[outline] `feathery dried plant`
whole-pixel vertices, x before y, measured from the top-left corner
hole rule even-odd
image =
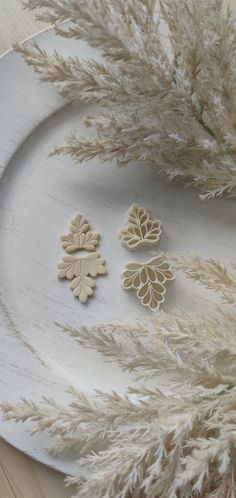
[[[33,433],[46,431],[56,440],[51,452],[58,455],[80,451],[78,475],[68,478],[66,482],[75,484],[77,488],[76,498],[191,498],[236,498],[236,492],[236,312],[236,272],[234,267],[231,272],[213,260],[204,260],[199,257],[166,255],[175,269],[182,271],[190,278],[198,281],[221,296],[224,305],[208,316],[182,311],[155,314],[152,318],[137,324],[103,325],[97,327],[76,329],[66,325],[61,328],[69,334],[82,346],[94,349],[102,354],[107,361],[118,362],[122,369],[134,372],[138,380],[136,389],[129,389],[123,396],[113,393],[95,391],[94,396],[88,396],[70,387],[72,400],[69,406],[65,407],[53,399],[43,399],[40,404],[25,400],[14,406],[6,402],[1,407],[6,420],[24,421],[29,420],[33,423]],[[169,377],[169,390],[147,387],[146,380],[164,373]],[[85,477],[81,477],[81,467],[86,471]]]
[[[95,127],[96,133],[92,139],[77,137],[76,133],[68,137],[64,145],[57,146],[53,154],[70,154],[78,163],[96,156],[107,162],[114,158],[122,165],[142,160],[159,173],[165,173],[169,180],[181,180],[188,186],[193,185],[200,188],[202,200],[221,195],[236,197],[236,40],[235,17],[229,8],[226,13],[221,0],[28,0],[25,5],[30,9],[36,9],[38,18],[55,26],[56,31],[60,36],[85,40],[93,47],[101,51],[104,61],[86,60],[73,56],[66,58],[56,52],[49,54],[34,43],[30,45],[16,47],[25,59],[41,76],[42,80],[48,81],[57,87],[62,95],[72,101],[99,103],[102,107],[96,115],[87,117],[86,124]],[[163,23],[167,32],[165,37],[162,31]]]

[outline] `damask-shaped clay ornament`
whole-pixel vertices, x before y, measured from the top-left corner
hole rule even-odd
[[[162,232],[160,220],[152,220],[148,212],[144,208],[137,205],[138,204],[133,204],[130,208],[128,214],[128,225],[120,231],[119,236],[121,240],[123,245],[130,250],[135,250],[142,246],[153,245],[157,244],[160,238]]]
[[[96,247],[99,243],[100,235],[96,232],[92,232],[88,223],[86,219],[81,214],[77,214],[72,220],[69,227],[70,229],[70,233],[61,237],[62,243],[63,248],[65,249],[67,253],[72,253],[79,250],[95,251]]]
[[[71,281],[70,287],[73,291],[74,296],[79,298],[81,303],[87,303],[88,297],[93,295],[96,284],[94,278],[90,277],[95,277],[99,275],[104,275],[106,272],[105,262],[103,258],[97,253],[93,253],[83,257],[77,257],[70,255],[63,257],[61,261],[58,265],[58,278],[62,279],[65,278]]]
[[[161,257],[155,257],[146,263],[133,263],[127,264],[122,275],[123,281],[123,288],[126,290],[134,289],[138,298],[141,302],[143,306],[147,307],[152,311],[157,311],[162,303],[165,301],[165,296],[166,292],[165,283],[174,279],[175,277],[168,263]]]

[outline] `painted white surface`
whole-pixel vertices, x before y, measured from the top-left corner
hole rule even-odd
[[[48,158],[48,154],[55,144],[61,143],[69,132],[76,128],[79,134],[88,134],[81,121],[90,110],[88,106],[63,107],[62,99],[46,84],[39,84],[38,79],[17,54],[9,53],[0,62],[0,128],[0,164],[2,175],[0,190],[0,289],[1,307],[0,330],[0,401],[17,401],[22,397],[38,399],[45,395],[67,400],[65,385],[72,384],[89,393],[95,388],[122,390],[134,380],[130,375],[122,373],[119,368],[106,362],[98,354],[75,347],[74,341],[58,330],[54,321],[78,326],[117,320],[149,316],[150,312],[142,308],[133,293],[127,293],[122,289],[120,275],[125,262],[149,260],[153,249],[130,253],[121,246],[116,233],[123,226],[125,213],[133,202],[141,203],[154,217],[162,221],[164,231],[158,248],[170,251],[189,251],[227,263],[235,257],[235,223],[236,201],[218,200],[203,204],[199,199],[197,192],[170,185],[147,170],[144,165],[137,165],[121,170],[114,164],[101,165],[97,159],[76,167],[69,158]],[[95,297],[84,307],[73,297],[67,282],[56,280],[56,266],[64,252],[61,247],[60,235],[67,232],[69,221],[76,212],[84,214],[90,222],[92,229],[101,233],[102,238],[99,251],[107,261],[108,275],[97,279]],[[49,458],[43,449],[50,443],[46,435],[30,438],[24,426],[0,422],[0,435],[28,454],[63,471],[73,473],[74,462]],[[183,307],[208,310],[212,305],[212,296],[197,285],[188,282],[178,275],[176,281],[169,284],[164,309]],[[68,53],[77,53],[87,57],[91,52],[84,43],[62,40],[54,35],[52,30],[37,36],[40,46]]]

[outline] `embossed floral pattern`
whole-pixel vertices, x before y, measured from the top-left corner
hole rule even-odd
[[[77,214],[73,219],[70,224],[70,233],[61,237],[62,243],[63,248],[65,249],[67,253],[72,253],[76,251],[81,249],[89,251],[94,251],[99,242],[100,235],[98,233],[90,231],[90,227],[86,219],[81,214]]]
[[[137,204],[133,204],[130,209],[128,215],[128,226],[121,230],[119,235],[121,239],[124,246],[131,250],[135,250],[140,247],[146,245],[155,245],[159,240],[162,232],[161,228],[161,224],[160,220],[151,220],[149,213],[142,207],[138,206]]]
[[[134,289],[138,298],[142,301],[143,306],[147,307],[152,311],[159,310],[160,304],[164,302],[166,290],[165,285],[166,281],[170,281],[175,278],[169,264],[161,257],[155,257],[145,264],[133,263],[127,264],[122,275],[123,281],[123,286],[125,290]]]
[[[72,290],[75,297],[78,297],[81,303],[86,303],[89,297],[93,295],[96,285],[94,277],[106,274],[105,260],[95,251],[95,247],[99,244],[100,234],[91,231],[87,219],[78,213],[74,217],[70,223],[69,227],[70,231],[68,235],[63,235],[61,239],[63,247],[69,255],[63,257],[58,266],[58,272],[57,274],[59,279],[66,279],[70,281],[70,287]],[[85,256],[77,257],[69,254],[80,250],[93,251],[91,254]]]
[[[68,255],[63,257],[61,261],[58,265],[58,278],[62,279],[65,278],[71,281],[70,287],[73,291],[74,296],[79,298],[82,303],[87,303],[88,297],[93,295],[94,290],[93,290],[96,285],[95,280],[90,277],[95,277],[99,275],[104,275],[106,272],[105,262],[103,258],[97,253],[93,253],[83,257],[77,257]]]

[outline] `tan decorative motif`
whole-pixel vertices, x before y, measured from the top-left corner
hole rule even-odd
[[[130,208],[128,215],[128,226],[121,230],[119,235],[121,239],[123,245],[130,250],[135,250],[141,246],[150,245],[155,245],[159,240],[162,232],[161,228],[161,224],[160,220],[151,220],[149,213],[142,207],[138,206],[137,204],[133,204]]]
[[[78,250],[94,251],[99,242],[100,235],[95,232],[91,232],[90,227],[86,219],[82,215],[78,214],[72,219],[69,227],[70,229],[70,234],[61,236],[62,244],[63,248],[65,249],[67,253],[72,253]]]
[[[73,291],[74,296],[78,297],[81,303],[87,303],[88,297],[93,295],[96,284],[93,278],[99,275],[104,275],[106,272],[105,262],[103,258],[102,259],[98,253],[93,253],[83,257],[77,257],[69,255],[63,257],[61,261],[58,265],[58,278],[62,279],[65,278],[71,281],[70,287]]]
[[[127,264],[122,275],[123,281],[123,286],[125,290],[134,289],[138,298],[142,301],[143,306],[148,307],[151,311],[155,311],[159,309],[161,303],[165,302],[165,296],[166,290],[165,285],[166,281],[170,281],[175,278],[168,263],[161,257],[155,257],[145,264],[133,263]]]

